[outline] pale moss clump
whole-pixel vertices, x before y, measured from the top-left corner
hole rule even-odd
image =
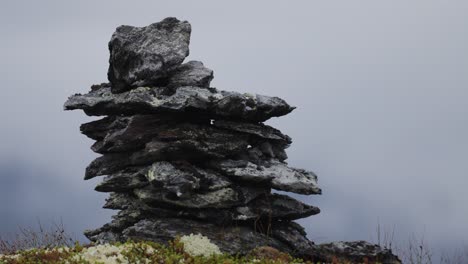
[[[249,93],[245,93],[243,94],[245,98],[250,99],[254,99],[257,97],[253,94]]]
[[[149,241],[140,241],[138,242],[128,241],[124,243],[115,243],[98,245],[92,244],[84,246],[77,243],[72,247],[39,248],[14,252],[6,255],[0,255],[0,264],[48,264],[52,263],[61,264],[149,264],[157,263],[180,264],[184,263],[199,264],[215,264],[219,263],[232,264],[282,264],[293,263],[298,264],[307,262],[289,257],[268,258],[253,254],[249,254],[245,256],[222,254],[218,247],[207,238],[200,234],[196,235],[191,234],[171,241],[167,244],[160,244]]]
[[[148,171],[146,175],[146,178],[150,181],[156,180],[155,179],[155,173],[153,165],[154,167],[154,163],[151,168]]]
[[[6,262],[7,260],[14,261],[20,258],[20,255],[19,254],[11,255],[4,255],[0,254],[0,263],[3,263],[2,260]]]
[[[108,244],[99,245],[83,249],[79,255],[75,255],[73,259],[87,262],[92,263],[118,264],[121,263],[128,263],[125,258],[121,253],[123,246],[116,246]]]
[[[179,242],[182,242],[184,246],[184,251],[193,256],[202,256],[209,257],[215,255],[221,255],[222,253],[217,245],[213,244],[208,238],[200,234],[189,234],[191,235],[181,237]]]

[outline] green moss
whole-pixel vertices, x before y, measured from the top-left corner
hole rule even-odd
[[[227,264],[254,263],[263,264],[307,263],[298,259],[294,259],[289,256],[285,262],[285,258],[277,259],[257,259],[253,256],[233,256],[225,254],[213,255],[209,257],[199,256],[192,256],[184,252],[184,244],[177,238],[167,246],[152,242],[137,242],[115,243],[111,245],[121,249],[119,253],[111,252],[105,257],[116,257],[117,254],[126,261],[123,263],[153,263],[178,264],[182,263],[191,264],[201,264],[205,263],[212,264],[222,263]],[[93,244],[84,246],[76,243],[74,247],[69,248],[35,249],[16,252],[14,255],[0,256],[0,264],[36,264],[57,263],[80,264],[92,264],[83,257],[83,253],[90,248],[94,248]]]

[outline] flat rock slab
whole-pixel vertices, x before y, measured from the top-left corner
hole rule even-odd
[[[227,175],[231,178],[249,182],[267,183],[274,189],[302,194],[321,194],[321,190],[318,186],[317,177],[314,173],[305,170],[288,167],[286,163],[271,159],[273,160],[264,161],[259,164],[257,164],[244,160],[230,160],[214,161],[210,163],[212,167]]]
[[[192,194],[190,198],[180,199],[175,196],[171,196],[169,192],[165,192],[161,189],[148,187],[146,188],[138,189],[134,190],[135,195],[146,204],[149,204],[190,208],[196,209],[201,208],[225,208],[234,206],[242,203],[242,199],[237,191],[229,187],[211,192],[205,193],[198,193]]]
[[[159,186],[179,197],[189,197],[192,193],[197,192],[216,191],[231,186],[231,181],[225,176],[213,171],[200,168],[193,165],[187,162],[180,161],[171,163],[172,162],[162,161],[153,163],[148,169],[146,175],[147,180],[154,186]]]
[[[239,144],[249,146],[253,148],[258,146],[260,150],[264,149],[263,154],[275,157],[275,153],[282,152],[289,146],[288,138],[280,133],[269,133],[268,125],[254,124],[249,125],[252,130],[248,131],[241,131],[240,128],[245,127],[241,122],[239,129],[212,125],[208,122],[191,122],[187,120],[178,119],[171,115],[164,117],[157,115],[136,115],[129,117],[112,117],[113,121],[109,117],[83,125],[81,130],[90,137],[94,137],[97,141],[92,147],[93,151],[100,153],[129,152],[145,148],[146,143],[155,140],[159,140],[167,142],[186,140],[194,140],[202,142],[206,144]],[[266,141],[271,147],[271,151],[266,149]],[[108,127],[106,132],[104,127]],[[255,126],[258,130],[254,130]]]
[[[230,121],[216,121],[211,124],[209,120],[190,120],[184,119],[179,116],[169,115],[137,115],[128,117],[121,117],[113,116],[81,125],[82,133],[98,141],[91,147],[94,152],[103,154],[108,153],[128,152],[132,152],[146,148],[146,144],[152,141],[172,142],[179,141],[171,148],[171,152],[175,151],[177,146],[185,140],[192,140],[200,142],[199,146],[209,146],[210,150],[224,148],[227,156],[235,154],[233,150],[243,156],[251,156],[252,159],[273,158],[283,161],[288,158],[284,150],[289,146],[290,138],[273,128],[260,123],[256,124]]]
[[[270,194],[261,196],[253,200],[244,206],[235,208],[234,220],[258,220],[262,218],[268,219],[282,219],[293,220],[306,217],[317,214],[320,212],[319,208],[309,205],[303,203],[286,195],[276,194]]]
[[[93,160],[86,170],[85,179],[90,179],[96,176],[113,174],[127,167],[149,165],[157,161],[163,161],[186,160],[198,163],[206,159],[221,158],[245,151],[248,146],[248,142],[244,141],[240,138],[231,137],[232,141],[226,141],[227,145],[220,142],[203,142],[192,140],[184,140],[169,142],[154,139],[146,144],[144,149],[138,150],[134,152],[108,153]]]
[[[134,189],[143,188],[150,184],[160,187],[166,192],[170,193],[179,197],[186,197],[197,192],[201,192],[214,191],[228,187],[232,184],[229,178],[212,170],[200,168],[191,164],[186,161],[179,160],[174,162],[162,161],[156,162],[147,166],[142,166],[128,167],[104,177],[102,181],[96,185],[95,190],[101,192],[123,192],[132,193]]]
[[[304,252],[308,259],[320,262],[332,262],[337,261],[341,263],[373,263],[396,264],[400,264],[402,263],[398,256],[394,255],[390,249],[383,248],[378,245],[363,241],[341,241],[322,244],[313,246],[309,250]]]
[[[189,54],[189,47],[191,31],[191,25],[186,21],[180,21],[175,18],[166,18],[160,22],[144,27],[122,26],[118,27],[112,37],[109,43],[110,58],[109,59],[108,79],[112,84],[112,91],[118,93],[140,86],[158,85],[162,79],[166,78],[169,72],[177,68]]]
[[[217,120],[213,122],[213,126],[233,131],[255,135],[261,138],[275,140],[277,140],[286,144],[291,144],[292,140],[289,136],[282,134],[279,130],[267,125],[261,123],[255,124],[256,123],[239,122],[224,120]]]
[[[84,110],[86,114],[94,116],[107,115],[127,115],[144,114],[167,113],[182,113],[195,116],[211,118],[215,119],[219,117],[229,119],[243,120],[251,122],[262,122],[267,120],[272,117],[284,116],[294,110],[294,108],[278,97],[272,97],[260,95],[244,94],[235,92],[219,91],[213,88],[206,88],[190,86],[178,88],[173,92],[161,87],[140,87],[130,91],[117,94],[111,93],[111,87],[103,85],[94,87],[94,89],[87,94],[82,95],[78,94],[69,97],[64,106],[64,110],[71,110],[80,109]]]
[[[151,186],[134,190],[134,193],[138,199],[148,205],[197,209],[208,208],[215,208],[219,209],[224,208],[230,208],[246,204],[252,199],[261,195],[270,190],[266,190],[265,188],[245,187],[227,187],[222,189],[200,193],[201,192],[195,192],[189,197],[178,197],[169,192],[164,189]]]
[[[130,192],[137,188],[141,188],[146,186],[150,184],[146,178],[146,169],[144,168],[137,171],[133,171],[121,172],[110,175],[104,177],[103,181],[96,185],[95,190],[99,192]]]
[[[138,210],[155,216],[164,217],[179,217],[191,219],[198,219],[222,225],[231,223],[235,221],[239,224],[252,223],[247,225],[256,224],[261,222],[266,228],[273,219],[290,220],[294,220],[317,214],[321,211],[317,207],[305,204],[295,199],[285,195],[275,194],[268,194],[269,190],[256,189],[248,189],[243,191],[243,195],[247,194],[251,196],[243,199],[244,205],[221,208],[204,207],[193,208],[193,202],[188,203],[183,200],[170,202],[171,206],[167,206],[165,201],[156,198],[148,204],[147,201],[139,199],[137,196],[126,193],[112,193],[106,201],[105,208],[109,209],[132,210]]]
[[[122,230],[113,229],[111,224],[93,231],[88,231],[84,234],[92,241],[100,243],[104,243],[117,241],[136,240],[152,241],[165,244],[179,236],[194,234],[201,234],[209,238],[211,242],[215,244],[225,253],[246,255],[255,248],[262,246],[270,246],[291,254],[296,255],[295,245],[288,244],[286,239],[279,237],[282,233],[273,234],[272,236],[258,232],[251,227],[245,226],[219,226],[201,221],[177,218],[150,218],[138,222]],[[288,235],[291,236],[300,236],[307,241],[304,234],[296,232]],[[282,226],[294,226],[294,223],[284,222]],[[302,239],[297,238],[298,241]]]
[[[204,87],[208,88],[212,79],[214,78],[213,70],[209,69],[204,66],[202,62],[196,61],[190,61],[181,65],[172,72],[170,74],[166,86],[169,87],[174,88],[187,86],[191,86]]]

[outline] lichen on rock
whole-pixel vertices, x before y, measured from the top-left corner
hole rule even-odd
[[[101,155],[86,168],[85,179],[106,176],[96,187],[97,192],[111,192],[104,207],[119,210],[110,223],[94,230],[85,231],[85,235],[93,242],[104,243],[129,240],[158,242],[164,244],[180,237],[188,252],[196,256],[224,253],[246,255],[255,248],[268,246],[297,257],[321,261],[329,255],[319,253],[330,248],[317,246],[308,239],[303,228],[293,221],[320,213],[320,209],[297,200],[285,194],[274,194],[273,190],[309,195],[321,194],[316,175],[310,171],[289,167],[286,150],[293,141],[280,131],[263,123],[269,119],[286,115],[296,109],[281,98],[263,95],[225,91],[210,87],[214,72],[198,61],[183,62],[189,51],[191,28],[189,22],[168,18],[145,27],[121,26],[114,33],[109,44],[110,55],[108,77],[110,83],[93,85],[88,93],[72,95],[64,104],[65,110],[82,110],[88,115],[106,117],[82,125],[80,129],[83,134],[96,141],[90,149]],[[380,248],[372,248],[369,254],[377,252]]]

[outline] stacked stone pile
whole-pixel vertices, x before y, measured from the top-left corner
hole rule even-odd
[[[91,86],[90,93],[72,95],[65,104],[65,110],[81,109],[89,116],[105,116],[105,118],[81,125],[81,132],[95,141],[92,150],[103,155],[92,161],[86,170],[85,179],[106,176],[96,187],[97,191],[110,193],[104,208],[120,210],[111,222],[98,229],[86,232],[88,239],[98,242],[120,241],[145,239],[163,243],[177,236],[200,233],[209,238],[225,252],[244,254],[259,246],[271,246],[298,256],[308,255],[314,244],[307,239],[303,228],[292,221],[320,213],[319,209],[283,194],[272,193],[273,190],[309,195],[322,193],[312,172],[289,167],[286,162],[287,156],[285,150],[291,143],[291,139],[276,129],[262,123],[270,118],[286,115],[295,109],[280,98],[218,90],[209,86],[214,72],[197,61],[183,62],[189,51],[191,28],[190,23],[167,17],[163,21],[144,27],[120,26],[114,33],[109,44],[110,55],[108,77],[110,83]]]

